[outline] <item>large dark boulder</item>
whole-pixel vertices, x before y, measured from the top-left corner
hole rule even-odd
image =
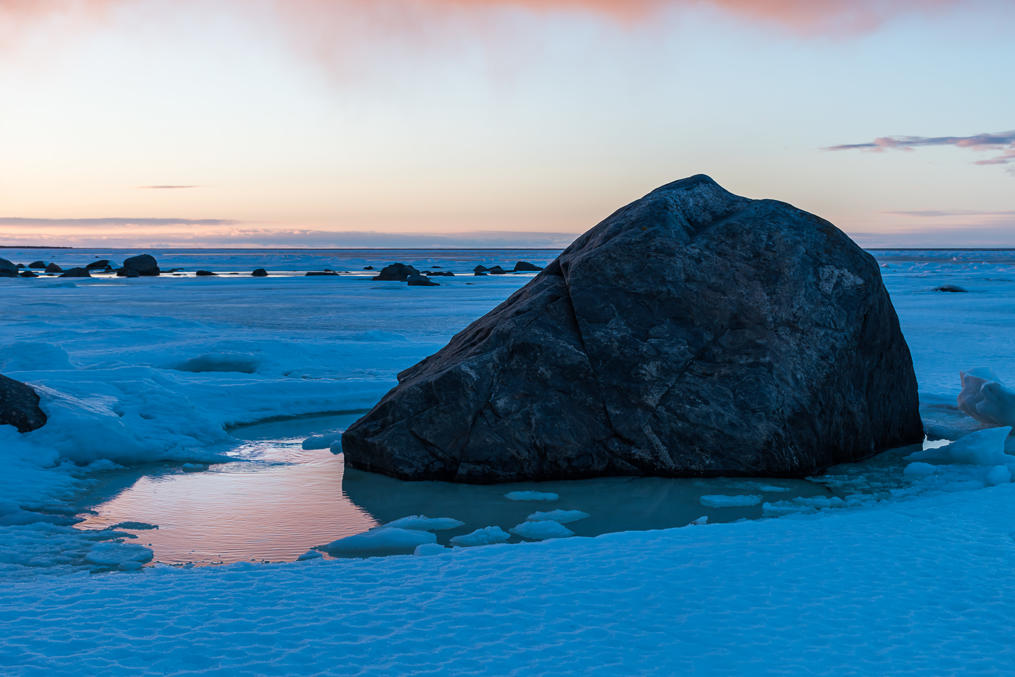
[[[4,376],[0,375],[0,425],[12,425],[20,432],[24,433],[41,427],[47,422],[47,416],[39,406],[40,397],[30,386]]]
[[[427,276],[418,273],[414,274],[410,274],[406,279],[408,286],[439,286],[439,284],[430,280]]]
[[[12,262],[6,259],[0,257],[0,277],[16,277],[19,272],[18,267]]]
[[[117,275],[123,277],[158,276],[160,273],[160,269],[155,258],[148,254],[143,254],[125,259],[122,268],[117,271]]]
[[[729,193],[701,174],[664,186],[618,211],[579,238],[550,265],[498,307],[463,330],[441,351],[398,375],[399,385],[343,434],[342,446],[349,466],[404,478],[484,482],[618,475],[712,476],[805,476],[837,463],[862,459],[884,449],[922,440],[913,362],[875,260],[830,223],[779,201],[746,199]]]
[[[105,259],[95,261],[86,265],[85,268],[90,271],[95,270],[105,270],[110,268],[110,261]]]
[[[34,261],[28,264],[28,268],[33,269],[45,269],[47,265],[45,261],[39,260]]]
[[[543,269],[542,268],[531,263],[524,261],[517,261],[514,267],[513,272],[537,272]]]
[[[54,274],[58,273],[62,273],[63,271],[62,267],[55,263],[50,262],[46,267],[45,270],[46,273]]]
[[[86,278],[91,277],[90,272],[86,268],[80,267],[75,267],[66,270],[61,273],[58,277],[82,277]]]
[[[419,275],[419,271],[410,265],[399,263],[395,263],[384,267],[377,276],[371,278],[375,281],[397,281],[406,282],[411,275]]]

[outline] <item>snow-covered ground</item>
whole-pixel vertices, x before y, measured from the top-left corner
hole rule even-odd
[[[0,373],[38,387],[50,423],[28,435],[0,426],[0,673],[102,673],[119,668],[158,673],[196,671],[280,673],[519,672],[819,672],[881,674],[1011,671],[1015,661],[1003,630],[1015,617],[1011,579],[1015,548],[1009,514],[1015,491],[1001,441],[987,436],[974,454],[947,451],[907,460],[897,454],[834,472],[822,480],[836,486],[837,496],[764,501],[761,512],[777,519],[445,550],[421,548],[436,555],[180,569],[148,566],[138,573],[88,573],[88,569],[142,567],[146,549],[130,543],[117,546],[111,531],[81,531],[71,526],[81,498],[116,467],[213,462],[236,448],[231,426],[279,417],[366,409],[392,385],[395,373],[441,347],[451,335],[525,283],[527,276],[440,278],[441,287],[415,288],[353,276],[0,280],[6,311],[0,330]],[[932,436],[956,439],[982,426],[955,407],[960,371],[988,367],[1002,382],[1015,383],[1015,256],[1010,252],[878,252],[881,267],[914,356],[924,416]],[[467,273],[477,263],[546,262],[552,252],[406,253],[390,255],[259,254],[220,269],[356,270],[400,260]],[[40,258],[86,264],[96,253],[6,252],[0,255],[24,263]],[[745,504],[749,499],[724,492],[703,492],[714,506]],[[185,265],[215,269],[214,254],[188,252]],[[532,533],[555,529],[543,517],[525,522]],[[942,284],[961,285],[968,293],[934,292]],[[554,503],[532,503],[531,513],[553,511]]]

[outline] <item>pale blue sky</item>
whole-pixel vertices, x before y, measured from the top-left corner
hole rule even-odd
[[[1010,2],[904,2],[879,25],[857,30],[831,1],[820,28],[791,19],[799,1],[661,2],[635,18],[561,0],[566,9],[533,9],[541,0],[457,3],[452,0],[319,0],[52,2],[62,10],[46,12],[22,0],[0,0],[0,242],[171,244],[343,243],[341,231],[393,233],[460,233],[464,243],[478,231],[579,233],[627,202],[668,181],[702,171],[740,195],[778,198],[816,212],[870,245],[984,246],[1015,243],[1015,164],[973,164],[1015,150],[1011,143],[983,150],[946,144],[880,152],[822,150],[892,136],[958,137],[1015,130],[1013,10]],[[75,221],[115,217],[129,222]]]

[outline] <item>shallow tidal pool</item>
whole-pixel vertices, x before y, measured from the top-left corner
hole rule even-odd
[[[580,510],[590,516],[565,525],[579,537],[619,531],[659,529],[689,525],[705,516],[710,523],[761,518],[764,503],[805,499],[835,499],[836,492],[821,482],[808,480],[723,478],[683,479],[631,477],[492,485],[470,485],[440,482],[408,482],[344,467],[343,456],[324,449],[304,450],[301,442],[311,435],[342,430],[361,414],[334,416],[316,416],[244,426],[231,432],[243,442],[231,453],[237,460],[194,472],[173,468],[140,476],[119,476],[114,471],[92,498],[92,504],[80,514],[79,529],[104,529],[115,526],[154,551],[154,562],[177,565],[201,565],[247,561],[292,561],[311,548],[411,515],[455,518],[465,525],[436,533],[438,542],[447,546],[451,538],[494,524],[508,532],[535,511]],[[511,500],[507,493],[530,491],[558,495],[557,500]],[[363,556],[412,552],[396,549],[384,552],[368,551],[352,553]],[[511,542],[526,540],[512,533]],[[754,504],[740,506],[746,496]]]

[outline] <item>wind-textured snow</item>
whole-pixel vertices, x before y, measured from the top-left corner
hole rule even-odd
[[[0,589],[0,665],[19,667],[7,673],[107,674],[117,671],[172,673],[192,671],[216,675],[329,673],[377,675],[422,673],[541,674],[759,674],[878,675],[1007,674],[1015,663],[1015,649],[1008,631],[1015,606],[1015,545],[1011,515],[1015,484],[973,492],[941,495],[861,509],[653,532],[629,532],[528,544],[444,550],[438,556],[231,566],[184,570],[160,568],[140,574],[67,575],[13,580]]]

